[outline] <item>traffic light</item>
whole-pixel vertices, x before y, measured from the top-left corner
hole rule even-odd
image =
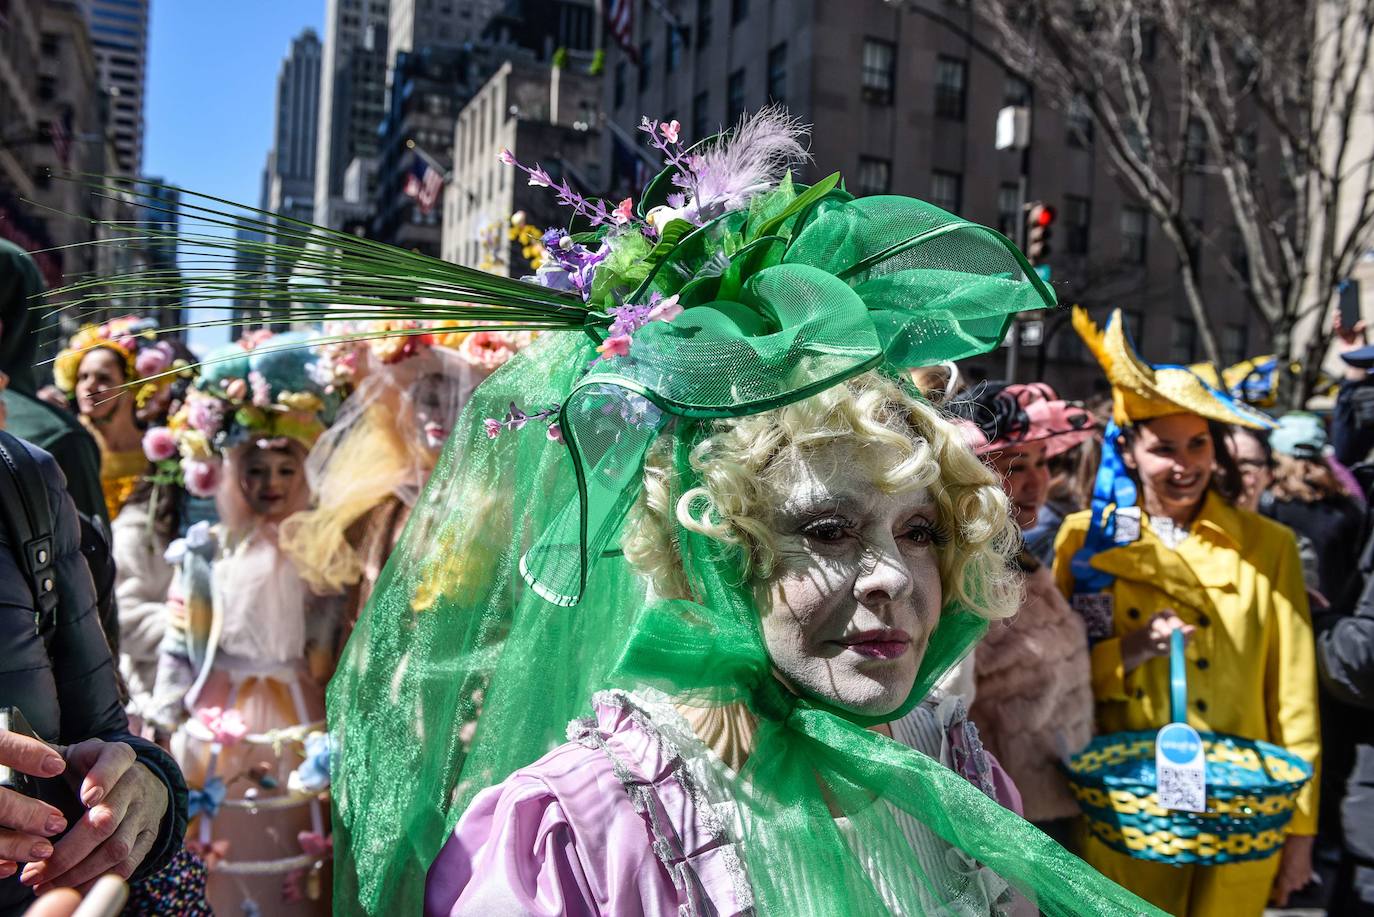
[[[1026,247],[1026,257],[1032,266],[1042,264],[1051,253],[1051,230],[1057,213],[1053,207],[1037,200],[1026,205],[1025,211]]]

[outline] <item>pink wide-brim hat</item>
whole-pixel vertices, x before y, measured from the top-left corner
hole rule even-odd
[[[996,399],[1014,401],[1013,411],[1019,408],[1019,416],[1003,430],[999,437],[974,447],[977,454],[983,455],[1030,443],[1044,442],[1048,458],[1059,455],[1090,439],[1094,434],[1097,424],[1095,417],[1082,405],[1060,399],[1055,391],[1046,383],[1009,384],[996,395]]]

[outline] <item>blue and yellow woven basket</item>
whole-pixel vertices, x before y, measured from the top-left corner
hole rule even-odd
[[[1176,864],[1215,865],[1268,858],[1282,847],[1295,806],[1295,796],[1312,777],[1312,766],[1293,752],[1267,742],[1214,733],[1201,733],[1206,761],[1207,811],[1199,813],[1163,809],[1156,798],[1156,731],[1116,733],[1098,737],[1066,763],[1070,787],[1086,817],[1090,834],[1111,848],[1137,859]],[[1172,722],[1184,722],[1187,695],[1182,633],[1176,630],[1170,643]]]

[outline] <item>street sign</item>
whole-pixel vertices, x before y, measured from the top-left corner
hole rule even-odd
[[[1049,264],[1039,264],[1035,266],[1035,271],[1042,281],[1048,283],[1051,279],[1051,268]]]
[[[1044,321],[1037,319],[1033,319],[1020,322],[1020,342],[1022,347],[1038,347],[1044,340]]]
[[[1029,145],[1030,109],[1025,106],[1006,106],[999,111],[996,123],[995,148],[999,150],[1013,149],[1018,150],[1026,149]]]

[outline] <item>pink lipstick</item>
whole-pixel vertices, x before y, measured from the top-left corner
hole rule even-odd
[[[886,660],[899,658],[910,648],[911,636],[903,630],[894,628],[892,629],[871,629],[847,636],[835,642],[867,658]]]

